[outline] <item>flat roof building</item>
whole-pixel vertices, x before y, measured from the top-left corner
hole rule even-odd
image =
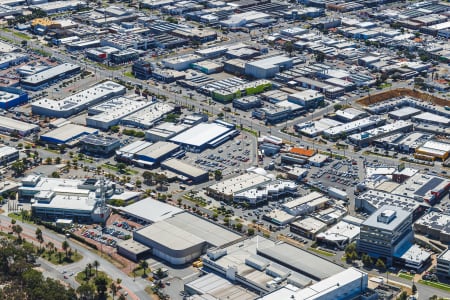
[[[137,262],[148,257],[149,256],[151,252],[151,248],[148,247],[142,244],[131,239],[127,240],[124,240],[118,243],[117,246],[117,253],[135,262]]]
[[[293,65],[293,59],[286,56],[278,55],[280,56],[275,56],[258,60],[251,62],[245,63],[245,74],[259,79],[265,79],[274,77],[276,73],[277,73],[283,70],[290,69]]]
[[[67,118],[103,101],[125,94],[126,88],[119,84],[112,81],[106,81],[72,95],[71,95],[61,100],[55,100],[44,98],[34,101],[31,105],[33,115],[34,114],[52,117]]]
[[[29,98],[27,93],[19,89],[10,87],[0,87],[0,108],[6,110],[24,103],[28,102]]]
[[[183,148],[188,151],[195,152],[200,152],[208,148],[214,148],[223,143],[231,139],[238,134],[238,131],[234,129],[234,125],[223,122],[219,123],[216,122],[212,123],[201,123],[194,126],[171,138],[170,141],[180,145]]]
[[[359,236],[360,230],[360,226],[363,220],[350,216],[346,216],[339,222],[329,229],[316,235],[316,240],[319,242],[336,247],[340,249],[344,249],[346,245],[356,241]]]
[[[69,123],[46,133],[40,136],[40,140],[43,142],[53,144],[62,144],[70,146],[75,146],[79,141],[81,137],[92,134],[97,134],[99,130],[91,128],[75,124]]]
[[[450,215],[446,212],[441,212],[431,211],[423,216],[414,223],[414,231],[421,234],[425,235],[429,235],[431,238],[436,239],[446,244],[450,242]]]
[[[133,162],[139,166],[148,167],[153,167],[160,164],[161,162],[170,157],[174,154],[179,151],[180,147],[179,145],[169,142],[159,141],[147,147],[140,150],[134,154]]]
[[[257,186],[263,184],[270,183],[273,179],[269,177],[263,175],[252,173],[246,173],[236,177],[224,180],[216,183],[205,188],[209,196],[216,198],[221,200],[232,201],[235,194]]]
[[[21,86],[26,89],[33,90],[39,90],[56,82],[80,72],[81,70],[80,66],[75,64],[67,63],[62,64],[43,71],[21,79]]]
[[[290,231],[297,234],[301,235],[312,240],[315,240],[318,234],[319,234],[327,229],[327,224],[316,219],[312,217],[306,217],[306,218],[293,222],[289,225]]]
[[[186,182],[199,183],[203,182],[208,181],[209,177],[209,172],[199,168],[191,165],[182,160],[171,158],[161,163],[161,167],[168,170],[173,172],[179,175],[179,179]]]
[[[375,212],[367,219],[361,225],[360,237],[357,243],[357,248],[358,252],[366,253],[372,257],[377,258],[385,258],[388,266],[392,266],[394,255],[402,249],[406,247],[410,247],[413,243],[412,218],[412,214],[395,206],[389,206],[385,205]]]
[[[179,213],[183,212],[183,210],[179,208],[154,199],[149,197],[124,207],[118,208],[121,212],[127,215],[148,223],[154,223],[165,220]]]
[[[3,166],[15,161],[18,159],[19,159],[19,150],[16,149],[16,148],[8,146],[4,146],[0,147],[0,165],[2,165]]]
[[[233,200],[234,202],[243,203],[247,203],[251,205],[257,205],[264,202],[276,200],[284,198],[288,196],[297,196],[297,185],[294,181],[280,180],[274,180],[267,183],[260,184],[255,187],[249,188],[236,193],[234,193]]]
[[[15,132],[22,136],[26,136],[34,132],[38,132],[40,129],[38,125],[28,123],[9,118],[4,116],[0,116],[0,132],[5,132],[9,134]]]
[[[327,129],[323,131],[324,137],[331,139],[336,139],[356,132],[362,130],[366,130],[383,124],[387,121],[381,116],[374,115],[369,117],[358,120],[333,127]]]
[[[120,139],[108,136],[103,136],[95,134],[84,136],[80,139],[80,151],[89,155],[94,155],[109,156],[113,154],[120,146]]]
[[[118,97],[120,98],[115,98],[102,103],[96,106],[89,108],[89,113],[95,115],[88,116],[86,119],[86,124],[91,127],[96,128],[103,130],[108,130],[112,126],[114,126],[120,123],[122,119],[138,111],[151,105],[151,102],[131,100],[131,99],[124,97]]]
[[[179,124],[175,124],[171,122],[163,122],[150,129],[145,132],[145,138],[146,140],[154,142],[159,141],[166,141],[178,134],[186,130],[191,127],[188,125],[183,123]]]
[[[407,107],[400,108],[396,110],[389,112],[388,117],[395,120],[405,120],[409,119],[414,116],[419,114],[423,112],[422,111],[413,107],[411,107],[405,106]]]
[[[407,133],[413,130],[413,125],[410,121],[399,120],[395,122],[371,129],[359,133],[355,133],[349,136],[348,139],[355,144],[359,145],[364,147],[370,145],[374,140],[397,133]]]
[[[151,127],[158,122],[167,114],[173,111],[174,107],[168,104],[160,102],[155,102],[150,105],[132,114],[127,116],[121,120],[121,124],[127,126],[131,126],[139,128],[147,129]]]
[[[241,236],[202,218],[186,212],[182,212],[171,217],[148,226],[133,232],[133,239],[138,242],[143,244],[152,249],[152,254],[174,265],[180,265],[188,263],[196,259],[206,252],[209,247],[219,247],[239,240]]]
[[[424,112],[424,113],[419,114],[412,117],[412,121],[422,123],[428,123],[443,126],[448,126],[450,123],[450,119],[444,116],[442,116],[428,112]]]

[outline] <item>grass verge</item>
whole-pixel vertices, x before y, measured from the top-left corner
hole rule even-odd
[[[69,259],[67,256],[66,258],[64,253],[61,254],[61,262],[59,259],[59,254],[55,252],[51,253],[51,254],[47,252],[42,255],[42,259],[43,258],[48,261],[55,265],[66,265],[80,261],[83,257],[81,254],[77,253],[72,254],[72,255]]]
[[[321,255],[328,256],[330,257],[336,255],[327,251],[322,250],[315,248],[310,247],[309,249],[308,247],[308,250],[316,253]]]
[[[400,273],[399,272],[398,277],[409,280],[412,280],[414,277],[415,276],[404,273]]]
[[[435,282],[424,280],[419,280],[419,283],[436,288],[449,292],[450,292],[450,285],[437,282]]]

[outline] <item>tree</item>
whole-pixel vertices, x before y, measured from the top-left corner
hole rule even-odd
[[[220,170],[215,170],[214,172],[214,176],[216,180],[220,180],[222,177],[222,171]]]
[[[144,171],[142,175],[145,184],[150,185],[152,181],[154,174],[152,172],[148,171]]]
[[[95,267],[96,273],[96,278],[98,275],[98,269],[100,265],[99,261],[95,260],[94,259],[93,266]]]
[[[25,165],[22,160],[16,160],[11,166],[11,168],[14,172],[15,176],[19,176],[23,174],[25,170]]]
[[[382,270],[385,270],[386,268],[386,266],[383,260],[379,258],[379,260],[378,258],[375,265],[378,269]]]
[[[45,160],[45,162],[47,165],[51,165],[52,163],[52,158],[51,157],[47,157]]]
[[[139,263],[140,268],[142,268],[144,273],[143,274],[145,278],[146,275],[146,271],[149,266],[147,261],[145,260],[141,260]]]
[[[408,297],[408,295],[404,290],[397,299],[398,300],[406,300]]]
[[[41,248],[42,246],[42,244],[44,241],[42,232],[40,228],[37,228],[35,232],[37,241],[39,242],[40,246]]]
[[[127,165],[124,163],[120,162],[116,164],[116,166],[118,169],[120,173],[124,173],[122,172],[126,169]]]
[[[104,276],[100,276],[95,278],[94,283],[96,287],[100,299],[105,299],[105,295],[107,290],[107,284],[108,284],[107,280]]]
[[[412,293],[414,296],[417,292],[417,288],[414,282],[412,285],[411,291],[412,289]]]
[[[292,42],[291,41],[287,41],[284,45],[284,51],[288,53],[289,55],[290,56],[291,56],[293,51],[294,51],[294,46]]]
[[[55,160],[56,165],[57,164],[61,164],[61,157],[56,157]]]
[[[323,62],[325,59],[325,55],[323,53],[319,52],[315,55],[316,62]]]
[[[111,295],[112,293],[112,299],[114,300],[115,295],[117,294],[118,288],[114,282],[113,281],[110,285]]]
[[[373,261],[371,257],[369,255],[365,254],[362,257],[362,261],[364,266],[367,267],[369,267],[373,265]]]
[[[60,174],[56,171],[54,171],[51,173],[51,177],[54,178],[60,178]]]
[[[342,109],[343,106],[340,104],[336,104],[332,107],[334,107],[334,111],[336,111]]]
[[[70,248],[69,244],[65,239],[62,243],[62,245],[61,245],[63,250],[65,251],[65,255],[67,259],[68,257],[68,249]]]
[[[18,239],[19,243],[21,240],[21,234],[23,230],[23,228],[19,225],[13,225],[12,229],[15,234],[16,232]]]
[[[236,226],[236,230],[239,232],[243,231],[242,230],[243,224],[241,223],[237,223]]]
[[[80,300],[94,300],[95,298],[95,287],[91,284],[87,282],[85,282],[78,287],[76,291],[79,295],[80,296]]]
[[[247,234],[250,236],[254,235],[255,231],[254,228],[248,228],[247,230]]]

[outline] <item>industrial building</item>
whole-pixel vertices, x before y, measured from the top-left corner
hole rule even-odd
[[[365,112],[352,107],[342,110],[337,110],[335,113],[336,117],[335,118],[339,121],[346,123],[355,121],[364,117],[366,117],[369,115]]]
[[[435,239],[445,244],[450,243],[450,215],[447,213],[432,211],[424,215],[414,223],[414,231],[423,235],[431,236],[429,237]]]
[[[200,123],[188,129],[169,139],[172,142],[178,144],[187,151],[194,152],[200,152],[208,148],[214,148],[235,137],[239,132],[233,127],[236,127],[232,124],[217,120],[215,123]]]
[[[75,124],[70,123],[50,131],[40,136],[40,140],[45,143],[56,145],[64,145],[72,147],[76,145],[80,140],[80,138],[84,136],[98,133],[98,130],[91,128]]]
[[[439,126],[443,126],[447,127],[450,123],[450,119],[444,116],[442,116],[428,112],[423,112],[412,117],[412,121],[415,122],[421,123],[432,124]]]
[[[294,216],[299,216],[308,214],[325,207],[325,206],[330,199],[322,194],[314,191],[306,195],[292,200],[284,203],[281,206],[282,209],[288,213]]]
[[[289,224],[290,231],[296,234],[298,234],[312,240],[315,240],[317,235],[327,229],[327,224],[316,219],[312,217],[306,217],[306,218],[293,222]]]
[[[4,146],[0,147],[0,165],[4,166],[19,159],[19,152],[16,148],[7,146]]]
[[[442,276],[445,278],[449,278],[450,276],[450,250],[446,249],[438,256],[437,257],[437,261],[436,272],[438,276]]]
[[[168,159],[161,163],[161,168],[171,171],[178,174],[179,181],[180,180],[187,183],[191,183],[195,184],[207,181],[209,180],[209,172],[199,168],[191,165],[181,160],[174,158],[170,158],[172,159]]]
[[[208,248],[215,247],[219,247],[239,240],[241,236],[229,230],[219,226],[209,221],[194,215],[187,212],[182,212],[164,220],[155,223],[133,232],[133,239],[138,242],[146,246],[151,248],[152,254],[174,265],[182,265],[190,262],[205,254]]]
[[[211,185],[206,188],[207,194],[210,196],[219,200],[229,201],[233,201],[235,194],[239,193],[248,189],[254,188],[258,186],[270,183],[273,179],[269,177],[260,174],[250,173],[246,173],[236,177],[224,180]]]
[[[117,253],[135,262],[139,262],[140,260],[148,258],[151,254],[151,248],[148,247],[142,244],[131,239],[127,240],[120,241],[117,245]]]
[[[296,299],[300,300],[313,299],[327,299],[344,300],[357,298],[361,296],[365,299],[377,299],[378,295],[375,293],[368,293],[368,274],[355,268],[350,268],[325,279],[308,287],[301,289],[291,285],[287,285],[258,299],[263,300]]]
[[[416,173],[404,182],[404,184],[400,185],[391,192],[395,194],[409,197],[417,201],[422,202],[428,203],[429,205],[433,205],[439,201],[443,196],[447,194],[450,188],[450,180],[446,178],[441,177],[427,174]]]
[[[379,126],[384,124],[387,121],[381,116],[374,115],[369,117],[358,120],[333,127],[327,129],[323,131],[323,136],[329,139],[335,140],[353,133],[363,130],[365,130]]]
[[[313,108],[317,108],[320,103],[324,101],[324,95],[319,92],[312,90],[305,90],[300,92],[292,94],[289,95],[287,100],[292,103],[300,105],[308,109]]]
[[[328,118],[323,117],[319,120],[315,121],[311,121],[303,123],[296,124],[295,127],[296,131],[308,137],[316,137],[322,134],[324,130],[337,126],[342,125],[342,123],[338,121]]]
[[[249,96],[247,97],[246,97],[234,99],[232,104],[234,108],[235,108],[247,111],[254,108],[258,108],[262,106],[262,103],[259,97],[255,96]]]
[[[150,197],[141,200],[135,203],[120,208],[120,212],[125,215],[135,218],[146,223],[150,224],[165,220],[174,216],[175,215],[183,212],[183,209],[177,207],[154,199]]]
[[[190,126],[186,124],[180,123],[182,124],[175,124],[171,122],[163,122],[150,129],[145,132],[145,139],[152,142],[161,141],[166,141],[180,133],[190,128]]]
[[[382,207],[371,215],[370,217],[361,224],[360,237],[357,242],[357,252],[367,253],[370,256],[376,258],[385,258],[388,266],[392,266],[394,256],[404,249],[412,246],[413,242],[412,219],[412,214],[409,212],[394,206],[386,206],[388,205]]]
[[[67,118],[84,110],[91,106],[118,96],[124,95],[126,92],[126,87],[112,81],[106,81],[96,85],[60,100],[55,100],[44,98],[34,101],[31,105],[33,115],[34,114],[45,116],[63,118]]]
[[[161,121],[164,116],[174,110],[174,107],[168,104],[160,102],[153,102],[152,104],[134,113],[127,116],[121,120],[121,124],[125,126],[129,126],[138,128],[147,129],[151,127],[158,122]]]
[[[348,138],[351,142],[361,147],[365,147],[371,144],[374,140],[397,133],[407,133],[413,130],[413,124],[408,121],[399,120],[393,123],[388,124],[372,129],[350,135]]]
[[[13,119],[4,116],[0,116],[0,132],[8,133],[9,134],[13,133],[17,133],[21,136],[26,136],[39,131],[40,129],[38,125],[28,123]]]
[[[27,93],[19,89],[10,87],[0,87],[0,109],[8,110],[9,109],[24,103],[27,103],[29,98]]]
[[[201,56],[193,54],[185,54],[187,55],[183,55],[175,57],[167,58],[163,60],[162,61],[163,65],[167,68],[179,71],[185,70],[191,67],[191,64],[204,60]]]
[[[160,141],[140,150],[134,154],[133,158],[133,162],[137,165],[143,167],[154,167],[158,165],[163,161],[168,158],[172,157],[173,155],[179,151],[180,147],[179,145],[168,142]]]
[[[396,110],[392,111],[388,113],[389,118],[393,119],[394,120],[405,120],[409,119],[414,116],[419,114],[423,112],[422,111],[413,107],[405,106],[407,107],[400,108]]]
[[[79,142],[80,146],[80,151],[86,154],[90,155],[94,155],[109,156],[115,153],[115,152],[120,146],[120,139],[108,136],[103,136],[95,134],[92,134],[82,137]]]
[[[260,79],[266,79],[274,77],[276,73],[278,73],[284,70],[290,69],[293,65],[293,59],[285,56],[275,56],[266,58],[246,63],[245,66],[245,74],[252,77]]]
[[[298,217],[292,215],[282,210],[278,209],[276,209],[264,214],[262,217],[262,219],[272,223],[278,226],[285,226],[295,221]]]
[[[356,241],[359,237],[360,231],[360,227],[363,221],[363,220],[357,218],[352,216],[345,216],[342,220],[329,229],[316,235],[316,241],[340,249],[344,249],[347,245]]]
[[[294,181],[280,180],[273,180],[273,181],[263,184],[235,193],[234,192],[233,201],[241,204],[246,203],[252,206],[258,205],[262,203],[267,203],[268,201],[272,201],[282,199],[288,197],[293,197],[297,196],[297,185]]]
[[[138,101],[123,97],[119,97],[104,102],[93,107],[90,107],[88,111],[90,115],[86,119],[86,125],[91,127],[96,128],[103,130],[108,130],[112,126],[118,125],[122,119],[138,111],[151,105],[151,102],[143,101]]]
[[[261,294],[266,294],[278,290],[286,285],[291,285],[296,287],[296,289],[303,288],[320,280],[341,272],[343,268],[308,252],[285,243],[276,243],[268,239],[260,237],[253,237],[220,249],[212,249],[208,251],[206,255],[202,256],[203,265],[213,270],[224,277],[244,286]],[[285,299],[283,298],[273,298],[276,299]]]
[[[21,86],[25,89],[34,90],[34,91],[39,90],[52,84],[63,79],[71,76],[80,72],[81,70],[80,66],[68,63],[62,64],[43,71],[24,78],[20,82]]]

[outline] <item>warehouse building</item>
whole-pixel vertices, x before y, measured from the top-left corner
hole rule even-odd
[[[10,87],[0,87],[0,108],[6,110],[24,103],[28,102],[28,94],[25,92],[19,89]]]
[[[138,242],[148,247],[150,247],[153,255],[166,261],[173,265],[183,265],[193,261],[202,255],[206,253],[208,248],[214,247],[218,247],[235,242],[241,238],[241,236],[202,218],[186,212],[182,212],[162,221],[157,222],[153,224],[133,232],[133,239]]]
[[[45,143],[56,145],[66,145],[72,147],[76,145],[80,140],[80,138],[84,136],[98,133],[98,130],[83,126],[69,123],[65,125],[48,132],[40,136],[40,140]]]
[[[291,285],[287,285],[258,299],[261,300],[296,299],[333,299],[337,300],[356,299],[360,298],[367,299],[376,299],[378,294],[369,290],[368,287],[368,274],[355,268],[349,268],[325,279],[302,289],[296,287]]]
[[[414,232],[429,236],[434,239],[438,240],[446,244],[450,243],[450,215],[441,212],[431,211],[423,216],[418,220],[414,224]]]
[[[308,252],[285,243],[279,244],[266,238],[258,237],[253,237],[231,245],[221,249],[213,249],[208,251],[206,255],[202,256],[202,260],[204,265],[221,275],[261,294],[266,294],[278,290],[284,285],[293,286],[298,290],[318,281],[338,273],[344,270],[341,266],[336,265]],[[276,297],[272,299],[286,299],[291,297]]]
[[[333,127],[330,128],[323,131],[323,136],[329,139],[334,140],[362,130],[365,130],[379,126],[384,124],[387,121],[381,116],[374,115],[369,117],[358,120]]]
[[[254,188],[260,185],[263,185],[271,182],[273,180],[271,178],[260,174],[250,173],[246,173],[236,177],[224,180],[216,183],[207,187],[206,186],[207,195],[219,200],[229,201],[233,200],[235,194],[239,193],[248,189]]]
[[[297,219],[297,217],[287,213],[284,211],[279,209],[275,209],[265,214],[262,217],[262,219],[272,223],[278,226],[284,226],[289,224]]]
[[[17,133],[21,136],[26,136],[39,131],[40,129],[38,125],[28,123],[13,119],[4,116],[0,116],[0,132],[3,132],[9,134],[13,133]]]
[[[394,123],[388,124],[372,129],[359,133],[352,134],[348,138],[351,142],[361,147],[365,147],[371,144],[375,140],[387,136],[397,133],[407,133],[413,130],[413,124],[408,121],[399,120]]]
[[[442,142],[436,141],[427,141],[420,147],[415,150],[415,157],[418,158],[430,160],[439,159],[444,162],[449,156],[450,152],[450,144]]]
[[[306,218],[290,223],[289,228],[290,228],[290,232],[300,235],[312,240],[315,240],[317,235],[326,230],[327,228],[327,224],[320,221],[312,217],[306,217]]]
[[[200,56],[193,54],[188,54],[184,55],[175,57],[167,58],[162,61],[163,65],[167,68],[179,71],[185,70],[191,67],[191,63],[192,64],[200,61],[204,59]]]
[[[81,138],[79,143],[80,145],[80,151],[86,154],[90,155],[94,155],[109,156],[115,153],[115,152],[120,146],[120,139],[108,136],[103,136],[95,134],[91,134]]]
[[[398,186],[392,193],[405,196],[412,198],[417,201],[421,202],[425,202],[431,205],[433,205],[440,200],[443,196],[447,194],[450,188],[450,180],[446,178],[431,175],[427,174],[417,173],[406,180],[404,184]]]
[[[324,100],[324,95],[319,92],[312,90],[305,90],[300,92],[292,94],[288,96],[288,101],[292,103],[300,105],[308,109],[313,108],[317,108],[319,104],[323,102]]]
[[[117,253],[135,262],[139,262],[141,260],[148,258],[151,254],[151,248],[148,247],[142,244],[131,239],[127,240],[120,241],[117,245]]]
[[[131,100],[131,99],[123,97],[113,99],[109,100],[89,109],[88,111],[91,116],[86,117],[86,124],[91,127],[96,128],[103,130],[108,130],[112,126],[118,125],[122,119],[138,111],[151,105],[151,102]]]
[[[258,60],[251,62],[245,63],[245,74],[252,77],[260,79],[266,79],[274,77],[276,73],[292,68],[293,64],[293,59],[285,56],[275,56],[267,58]]]
[[[196,62],[191,64],[191,68],[193,69],[209,75],[210,74],[219,73],[223,71],[223,64],[214,62],[215,61],[205,60],[207,61],[202,61]]]
[[[450,122],[450,119],[444,116],[442,116],[428,112],[424,112],[424,113],[419,114],[412,117],[412,121],[420,123],[425,123],[432,124],[440,126],[449,126]]]
[[[169,158],[179,151],[180,147],[176,144],[168,142],[159,141],[139,151],[134,154],[133,162],[137,165],[143,167],[154,167],[160,164],[164,160]]]
[[[171,113],[174,109],[174,107],[168,104],[160,102],[154,102],[148,106],[132,114],[127,116],[121,120],[121,124],[125,126],[130,126],[138,128],[147,129],[151,127],[158,122],[162,120],[162,119],[166,114]]]
[[[198,153],[208,148],[214,148],[235,137],[239,132],[234,129],[234,125],[224,122],[219,122],[217,121],[213,123],[201,123],[194,126],[169,139],[172,142],[178,144],[187,151]]]
[[[296,131],[308,137],[316,137],[322,134],[324,130],[343,124],[341,122],[328,118],[322,118],[322,119],[315,121],[311,121],[303,123],[296,124],[294,127],[295,127]]]
[[[322,194],[317,192],[312,192],[304,196],[297,198],[282,204],[281,208],[288,213],[294,216],[299,216],[308,214],[325,207],[327,203],[330,199],[326,197]]]
[[[177,214],[182,213],[183,209],[177,207],[154,199],[150,197],[141,200],[135,203],[119,208],[120,212],[125,215],[135,218],[140,221],[151,224],[165,220],[170,218]]]
[[[389,112],[388,117],[394,120],[405,120],[409,119],[414,116],[419,114],[423,112],[422,111],[413,107],[409,107],[408,106]]]
[[[280,180],[273,180],[273,181],[256,186],[236,193],[234,193],[233,200],[234,202],[242,204],[246,203],[252,206],[258,205],[262,203],[266,203],[269,201],[273,201],[281,199],[288,197],[293,197],[297,196],[297,185],[294,181]]]
[[[116,160],[128,163],[132,163],[133,160],[135,155],[140,151],[151,146],[153,144],[152,143],[144,141],[136,141],[123,147],[116,151]]]
[[[336,118],[339,121],[346,123],[354,121],[368,116],[369,115],[365,112],[351,107],[343,110],[338,110],[335,112]]]
[[[39,99],[31,104],[33,114],[52,117],[67,118],[84,110],[91,106],[118,96],[126,94],[126,87],[112,81],[106,81],[60,100],[54,100],[46,98]]]
[[[0,54],[0,69],[7,69],[11,67],[19,65],[24,62],[28,61],[28,59],[29,59],[27,54],[17,53],[4,53]]]
[[[170,122],[163,122],[150,129],[145,132],[145,139],[152,142],[161,141],[166,141],[191,127],[191,126],[181,123],[182,124],[177,124]]]
[[[4,166],[19,159],[19,152],[16,148],[7,146],[4,146],[0,147],[0,165]]]
[[[189,183],[195,184],[207,181],[209,180],[209,173],[204,170],[191,165],[181,160],[175,158],[171,158],[161,163],[161,168],[171,171],[177,174],[179,179],[184,182]]]
[[[259,97],[255,96],[249,96],[247,97],[246,97],[234,99],[232,104],[234,108],[235,108],[247,111],[254,108],[258,108],[262,106],[262,103]]]
[[[344,249],[347,245],[352,243],[356,241],[359,237],[360,231],[360,227],[363,221],[364,220],[351,216],[345,216],[342,220],[329,229],[316,235],[316,240],[321,243],[340,249]]]
[[[21,79],[20,83],[23,88],[36,91],[48,86],[56,82],[71,76],[80,72],[81,70],[80,66],[73,64],[67,63],[62,64],[43,71]]]

